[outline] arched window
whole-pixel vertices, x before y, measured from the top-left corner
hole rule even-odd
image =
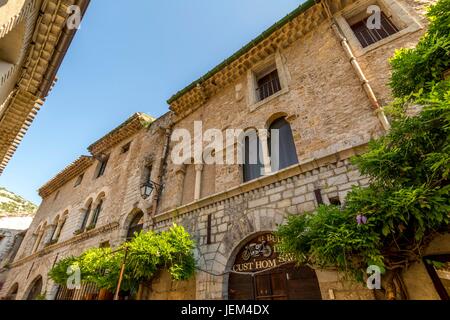
[[[142,211],[138,211],[133,218],[128,228],[127,236],[127,240],[129,240],[133,238],[135,234],[135,233],[139,233],[143,228],[144,220],[144,215]]]
[[[53,242],[53,240],[57,231],[60,219],[59,214],[54,220],[50,230],[49,237],[48,236],[47,242],[48,244]]]
[[[89,204],[84,214],[83,219],[81,226],[79,230],[82,231],[84,231],[87,225],[92,208],[92,200],[90,200]]]
[[[11,288],[8,293],[6,297],[4,298],[7,300],[15,300],[18,292],[18,283],[15,283]]]
[[[243,177],[244,183],[258,178],[262,176],[263,169],[262,158],[261,151],[262,153],[261,143],[256,130],[250,130],[244,134],[242,143],[243,151],[242,153],[243,157]]]
[[[68,211],[66,211],[63,215],[58,222],[58,225],[52,239],[52,242],[56,243],[59,239],[63,228],[65,224],[68,217]]]
[[[272,172],[276,172],[280,170],[290,166],[298,163],[298,159],[295,145],[290,124],[283,118],[279,118],[270,124],[269,131],[270,135],[268,141],[269,153],[271,157],[271,166]]]
[[[40,296],[42,292],[43,282],[43,281],[41,276],[38,276],[32,283],[32,285],[28,293],[26,300],[37,300]]]
[[[32,251],[32,253],[39,251],[40,246],[44,237],[45,232],[47,228],[47,222],[44,222],[37,230],[35,241]]]
[[[103,203],[104,200],[102,198],[97,205],[93,213],[92,221],[89,227],[94,229],[98,221],[98,219],[102,209]]]

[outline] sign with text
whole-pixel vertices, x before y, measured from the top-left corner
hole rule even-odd
[[[238,272],[255,272],[275,268],[283,264],[294,261],[291,257],[280,254],[277,250],[276,244],[278,243],[277,237],[270,233],[266,233],[255,237],[245,244],[238,254],[234,265],[233,266],[233,271]]]

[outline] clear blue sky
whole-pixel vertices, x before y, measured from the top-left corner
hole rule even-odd
[[[0,185],[38,204],[41,200],[36,190],[70,163],[83,154],[87,154],[87,146],[121,123],[134,112],[141,111],[157,117],[168,111],[166,100],[172,95],[207,72],[298,6],[303,0],[171,0],[164,1],[148,0],[128,0],[125,5],[120,1],[92,0],[82,24],[58,73],[59,80],[0,179]]]

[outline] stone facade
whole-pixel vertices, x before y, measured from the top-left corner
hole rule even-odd
[[[3,286],[7,275],[9,266],[13,261],[18,250],[23,240],[26,231],[20,230],[0,229],[0,291]]]
[[[3,267],[6,262],[12,262],[7,258],[16,246],[18,250],[18,246],[21,243],[23,236],[24,231],[22,230],[0,229],[0,268]]]
[[[405,24],[400,34],[383,39],[382,45],[376,44],[363,50],[347,37],[344,18],[363,2],[344,1],[310,2],[231,59],[169,100],[171,111],[154,121],[139,113],[88,148],[91,155],[70,165],[41,189],[43,201],[18,253],[0,296],[8,296],[8,291],[18,285],[17,299],[26,299],[34,280],[41,276],[43,280],[43,291],[49,299],[54,299],[57,288],[47,276],[47,272],[57,260],[69,255],[76,255],[91,247],[98,247],[108,241],[113,248],[124,241],[131,221],[138,212],[144,212],[145,221],[144,230],[165,230],[174,223],[182,224],[195,239],[198,271],[195,278],[189,283],[173,283],[165,272],[141,291],[141,297],[151,299],[228,299],[229,274],[237,254],[248,240],[256,235],[273,231],[284,222],[288,214],[301,214],[315,209],[319,203],[318,192],[324,203],[344,202],[353,185],[364,186],[370,182],[358,172],[348,159],[364,152],[369,140],[384,133],[382,111],[378,106],[391,100],[387,83],[389,77],[388,60],[396,48],[414,45],[424,31],[424,7],[429,1],[381,1]],[[237,164],[174,164],[170,156],[178,144],[169,137],[179,128],[191,133],[192,141],[187,143],[195,146],[196,134],[193,123],[202,121],[203,130],[216,129],[222,132],[230,128],[242,129],[255,128],[260,132],[282,116],[291,127],[298,163],[248,182],[243,182],[243,167]],[[359,285],[342,280],[336,272],[320,270],[316,272],[322,299],[375,299],[373,293]],[[255,74],[267,66],[276,66],[282,89],[267,99],[257,102],[254,95]],[[90,230],[79,231],[89,204],[95,207],[102,199],[104,203],[96,226]],[[149,178],[162,187],[146,200],[141,197],[140,187]],[[417,299],[436,298],[436,293],[431,290],[410,295]],[[431,282],[422,267],[413,267],[415,274]],[[440,241],[439,252],[449,252],[448,242]],[[106,172],[97,178],[100,166],[107,159]],[[408,287],[415,288],[411,276],[404,276]],[[327,12],[337,19],[334,24],[327,17]],[[55,237],[55,230],[61,230],[59,237]],[[129,150],[125,151],[127,143],[131,142]],[[232,141],[233,148],[240,144]],[[350,50],[345,49],[348,42]]]

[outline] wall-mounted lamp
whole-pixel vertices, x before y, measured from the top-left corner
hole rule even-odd
[[[140,190],[141,195],[143,199],[146,199],[151,196],[152,193],[155,188],[157,189],[162,187],[162,186],[152,181],[148,181],[141,185]]]

